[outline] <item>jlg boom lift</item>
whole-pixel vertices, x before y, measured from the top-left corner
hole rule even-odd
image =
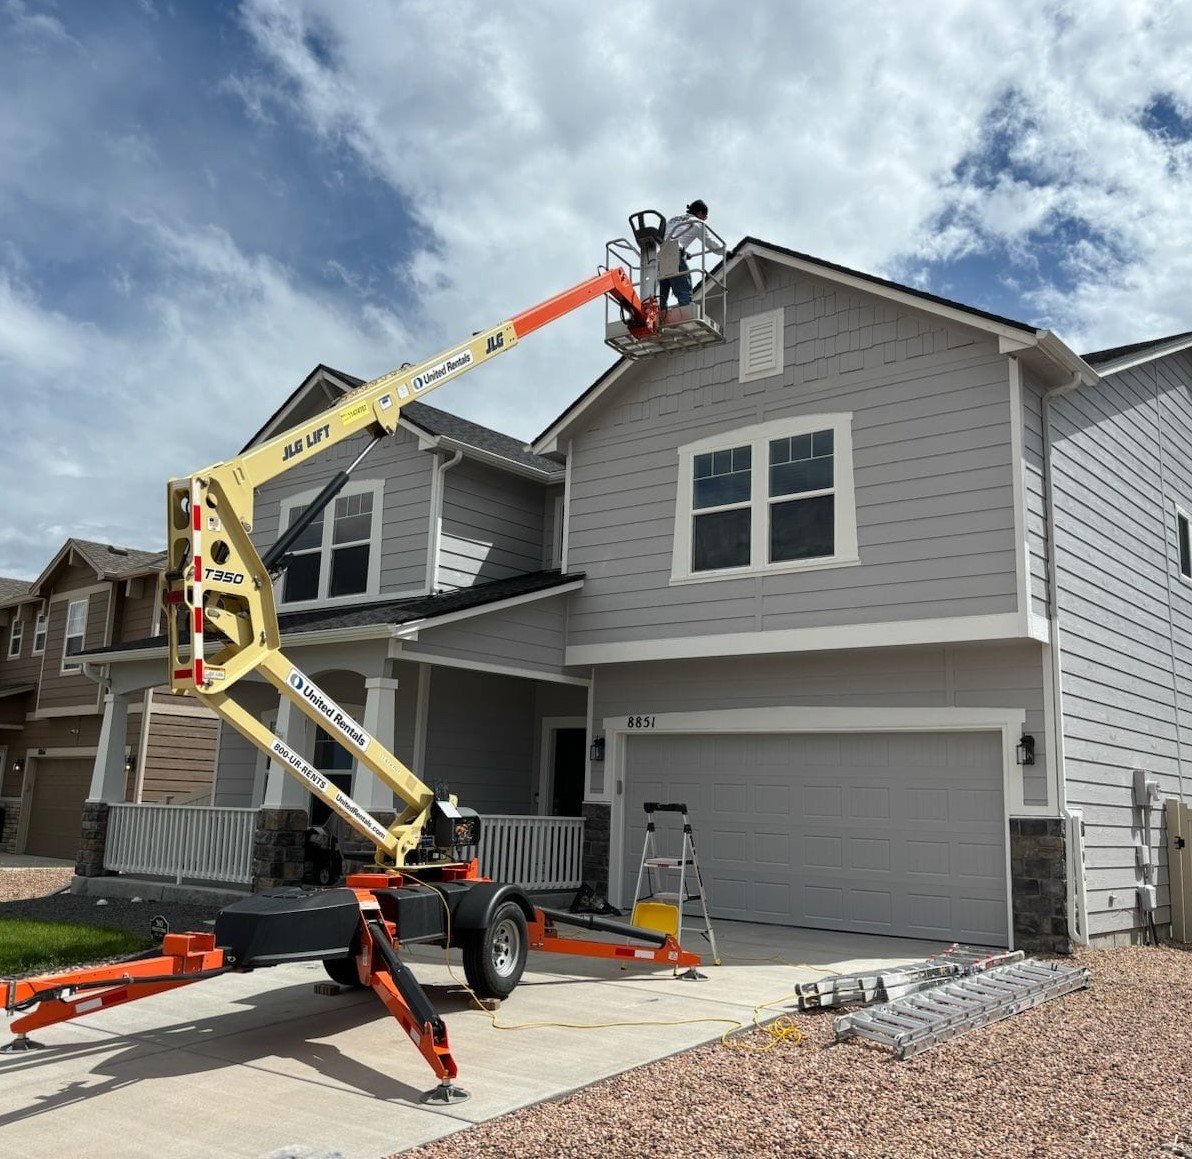
[[[169,679],[173,692],[197,698],[305,785],[377,849],[374,868],[348,877],[345,887],[311,891],[292,889],[256,894],[221,911],[212,933],[167,933],[158,949],[115,964],[0,983],[0,1001],[17,1036],[4,1050],[33,1048],[30,1031],[225,973],[305,960],[321,960],[331,978],[342,985],[372,988],[440,1079],[427,1100],[452,1103],[468,1096],[451,1081],[458,1075],[445,1025],[397,952],[403,943],[460,948],[467,983],[480,998],[504,998],[518,985],[529,949],[694,968],[701,958],[681,947],[671,933],[537,907],[520,887],[481,878],[477,860],[462,855],[480,840],[480,818],[442,790],[437,795],[282,653],[273,585],[299,535],[318,517],[378,441],[395,432],[403,405],[512,349],[521,339],[595,298],[606,297],[616,317],[606,323],[606,342],[631,358],[723,341],[724,294],[720,271],[705,271],[694,306],[661,314],[657,296],[663,218],[653,210],[631,216],[635,243],[611,241],[603,272],[416,366],[394,370],[343,396],[332,408],[243,454],[167,485],[168,559],[160,593],[168,614]],[[260,675],[392,790],[403,807],[392,824],[385,827],[236,700],[234,686],[248,675]],[[251,538],[255,489],[339,442],[366,431],[370,437],[349,467],[338,473],[270,549],[260,556]],[[632,939],[636,944],[561,937],[557,924],[571,924]]]

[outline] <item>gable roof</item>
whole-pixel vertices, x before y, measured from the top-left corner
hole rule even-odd
[[[0,577],[0,605],[12,602],[20,602],[20,598],[27,595],[32,585],[30,581],[19,580],[4,577]]]
[[[535,477],[552,478],[561,476],[560,464],[534,453],[527,444],[510,436],[454,415],[420,401],[411,401],[401,405],[399,423],[426,440],[461,450],[473,457]],[[246,450],[261,441],[281,433],[284,418],[316,390],[322,390],[331,406],[334,400],[331,391],[346,393],[363,385],[368,381],[319,363],[262,427],[255,433],[242,450]]]
[[[1192,346],[1192,330],[1178,334],[1089,353],[1082,356],[1087,363],[1100,369],[1102,373],[1123,369],[1129,366],[1177,352]]]
[[[282,638],[323,631],[349,632],[354,629],[380,629],[375,635],[390,634],[387,630],[416,623],[431,627],[437,621],[463,613],[487,610],[509,600],[523,600],[539,595],[543,597],[576,587],[585,579],[584,573],[565,574],[556,570],[543,570],[451,591],[346,606],[280,613],[278,619]],[[125,644],[104,646],[79,653],[83,657],[107,657],[164,648],[167,640],[165,634]]]
[[[73,538],[68,539],[35,581],[29,587],[29,596],[40,596],[58,567],[65,562],[77,559],[94,571],[98,581],[125,579],[156,572],[164,568],[167,555],[165,551],[152,552],[104,543]]]
[[[1005,352],[1017,352],[1044,367],[1060,368],[1064,377],[1078,375],[1081,381],[1096,381],[1096,373],[1050,331],[953,300],[834,263],[747,235],[723,259],[729,272],[735,267],[746,269],[760,290],[762,282],[757,260],[764,259],[812,274],[861,292],[874,293],[905,307],[921,310],[956,323],[972,326],[994,335]],[[603,373],[529,445],[537,454],[559,454],[559,439],[572,424],[636,363],[623,356]]]

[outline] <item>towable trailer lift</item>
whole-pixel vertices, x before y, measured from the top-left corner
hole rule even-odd
[[[723,342],[723,274],[705,274],[695,306],[666,314],[658,306],[659,240],[656,210],[629,218],[638,246],[627,269],[612,262],[597,275],[422,363],[392,371],[343,396],[332,407],[238,456],[167,485],[167,562],[160,586],[168,623],[169,673],[172,692],[196,698],[307,787],[376,849],[375,865],[338,888],[309,891],[292,888],[255,894],[220,911],[212,933],[166,933],[160,948],[122,961],[0,983],[0,1002],[17,1037],[3,1051],[34,1049],[28,1032],[220,975],[298,961],[319,961],[339,985],[372,988],[440,1080],[426,1101],[453,1103],[469,1096],[451,1081],[458,1075],[445,1025],[398,952],[404,943],[460,948],[467,983],[480,999],[503,999],[514,990],[524,971],[528,949],[690,969],[702,961],[669,932],[535,906],[522,888],[481,877],[477,859],[463,856],[480,841],[481,818],[440,787],[432,790],[282,654],[273,586],[303,532],[326,509],[376,443],[396,431],[402,406],[514,347],[523,337],[595,299],[605,297],[620,315],[606,326],[606,343],[631,358]],[[261,676],[394,793],[402,809],[388,828],[322,774],[235,698],[235,684],[250,674]],[[251,539],[255,488],[349,437],[371,435],[349,467],[339,472],[262,557]],[[561,923],[623,937],[635,944],[563,936]],[[609,243],[609,255],[626,253],[629,242]],[[704,314],[710,302],[720,315]]]

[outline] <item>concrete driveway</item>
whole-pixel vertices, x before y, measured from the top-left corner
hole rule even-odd
[[[319,964],[300,964],[217,978],[35,1033],[47,1050],[0,1056],[0,1133],[5,1153],[33,1159],[74,1153],[93,1157],[203,1159],[217,1156],[281,1159],[377,1159],[717,1038],[736,1023],[750,1024],[757,1004],[777,1002],[765,1018],[793,1008],[793,985],[823,976],[918,960],[942,948],[941,944],[719,921],[714,927],[724,964],[702,968],[707,980],[695,982],[602,960],[534,953],[518,990],[492,1015],[474,1008],[453,981],[440,950],[418,947],[403,953],[446,1020],[461,1085],[473,1097],[448,1107],[423,1105],[419,1097],[436,1085],[434,1076],[371,991],[316,995],[313,985],[327,980]],[[686,1024],[615,1026],[586,1029],[550,1024],[681,1023]]]

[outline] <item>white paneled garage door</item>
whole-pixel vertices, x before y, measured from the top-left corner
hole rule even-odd
[[[990,732],[920,733],[632,735],[626,741],[625,893],[632,894],[641,860],[646,800],[687,803],[713,917],[988,945],[1007,945],[1006,831],[1000,734]],[[676,817],[658,813],[659,853],[678,852]]]

